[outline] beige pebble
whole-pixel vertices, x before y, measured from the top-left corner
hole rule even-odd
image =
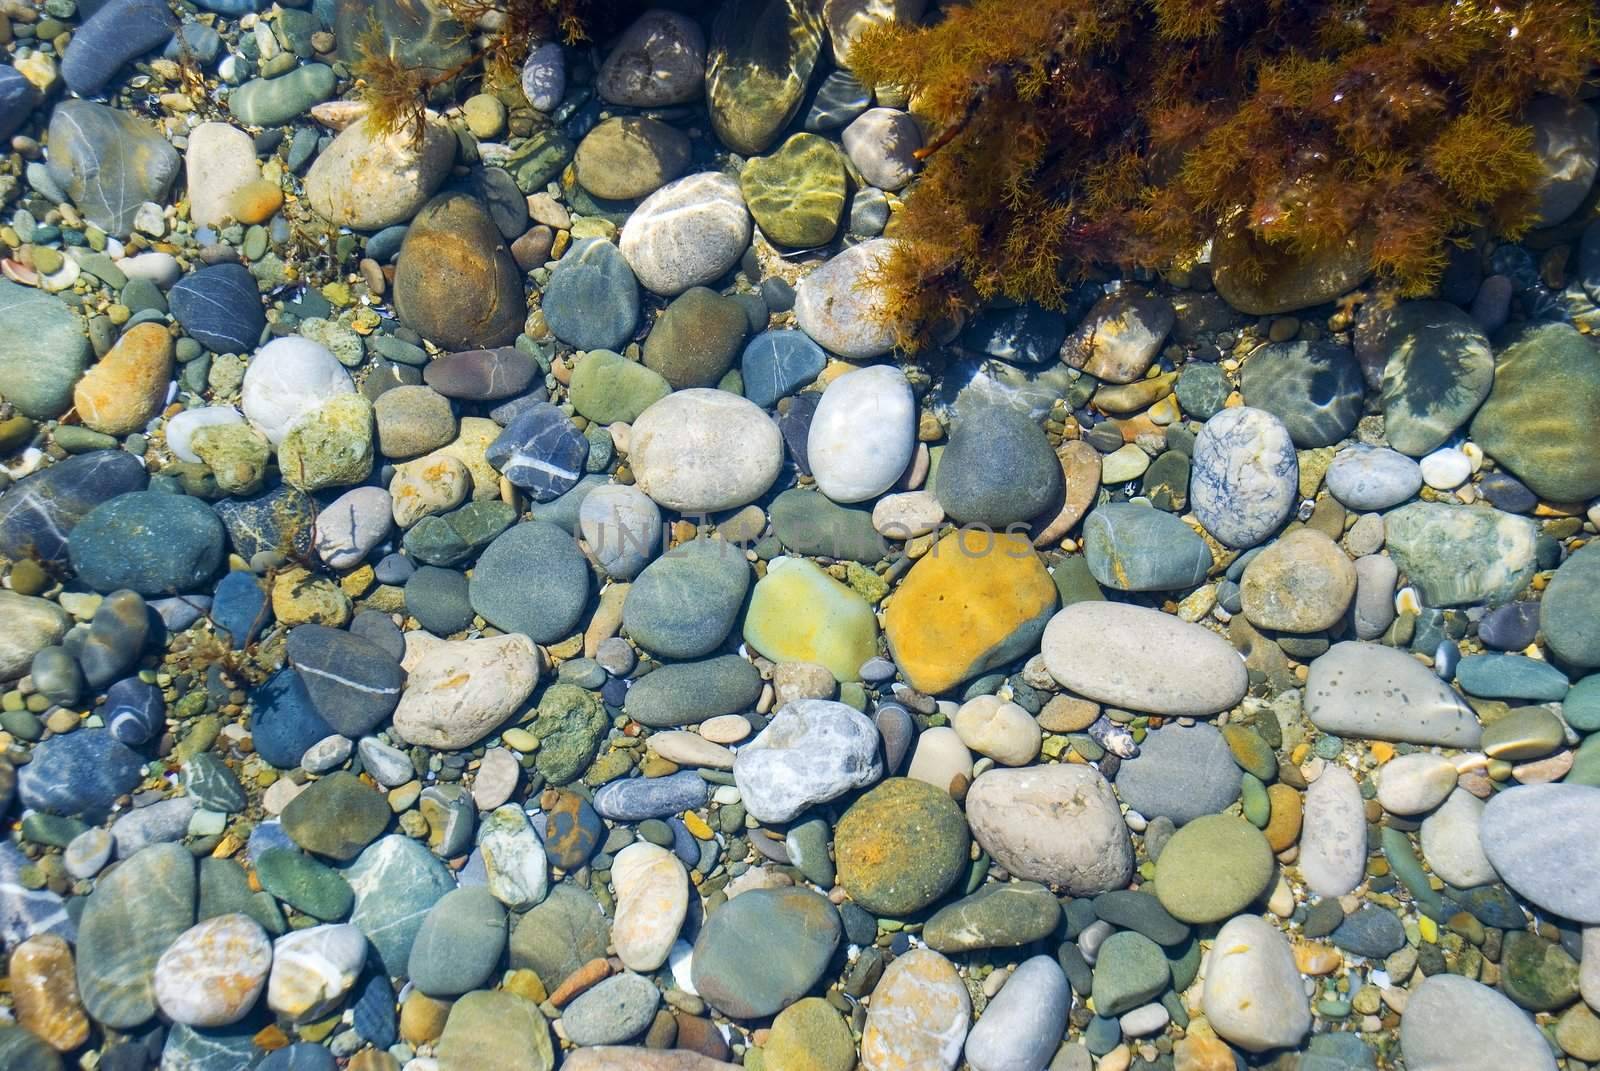
[[[748,737],[751,731],[751,724],[743,715],[729,714],[711,718],[700,724],[700,735],[713,743],[723,745],[734,744]]]
[[[731,769],[733,765],[733,752],[697,733],[683,730],[671,730],[652,733],[648,740],[649,748],[662,758],[681,766],[695,766],[719,769]]]

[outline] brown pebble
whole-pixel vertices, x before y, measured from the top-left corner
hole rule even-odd
[[[603,958],[596,958],[584,964],[562,981],[550,995],[550,1002],[557,1007],[562,1007],[612,974],[612,967],[609,961]]]
[[[401,1038],[407,1043],[415,1046],[435,1041],[441,1036],[452,1005],[448,1002],[429,997],[414,989],[400,1006],[399,1029]]]
[[[18,1023],[58,1051],[67,1053],[83,1044],[89,1034],[89,1023],[79,998],[71,949],[64,939],[53,934],[40,934],[22,942],[12,951],[8,970]]]
[[[675,1048],[697,1052],[714,1060],[728,1060],[731,1051],[721,1033],[710,1019],[677,1013],[677,1038]]]

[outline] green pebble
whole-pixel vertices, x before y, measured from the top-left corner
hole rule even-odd
[[[1241,800],[1243,813],[1246,819],[1259,829],[1265,829],[1270,819],[1270,800],[1263,782],[1253,774],[1246,772],[1241,775]]]

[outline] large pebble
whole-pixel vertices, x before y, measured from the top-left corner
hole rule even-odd
[[[782,707],[759,736],[739,749],[732,770],[747,812],[764,824],[791,821],[809,807],[832,800],[850,790],[872,784],[884,774],[878,753],[880,738],[874,723],[848,705],[823,699],[801,699]]]
[[[658,294],[673,296],[694,286],[712,284],[733,266],[749,244],[753,226],[737,181],[719,172],[699,172],[667,184],[644,200],[625,223],[617,245],[641,285]]]
[[[915,948],[890,962],[874,991],[861,1041],[862,1071],[908,1071],[913,1068],[929,1071],[954,1071],[960,1060],[970,1021],[971,1003],[966,987],[953,962],[931,949]]]
[[[887,315],[883,293],[866,282],[866,277],[879,268],[893,246],[888,239],[875,239],[842,251],[801,280],[795,291],[794,313],[798,326],[812,339],[827,350],[853,360],[869,360],[889,352],[895,344],[894,318]]]
[[[1310,1029],[1311,1017],[1299,970],[1287,941],[1272,924],[1257,916],[1245,915],[1232,919],[1219,931],[1206,963],[1202,1009],[1214,1030],[1227,1041],[1252,1053],[1298,1045]]]
[[[430,114],[422,125],[407,123],[404,129],[383,135],[365,117],[343,129],[317,157],[304,179],[305,196],[313,208],[335,226],[374,231],[412,219],[447,176],[457,145],[449,127]]]
[[[1404,816],[1422,814],[1442,804],[1456,785],[1458,774],[1454,764],[1447,757],[1427,752],[1418,752],[1393,758],[1379,769],[1377,800],[1387,812]]]
[[[448,750],[470,746],[498,727],[532,692],[541,672],[541,655],[527,636],[513,633],[489,638],[442,642],[427,651],[410,671],[407,687],[394,713],[394,730],[409,743]]]
[[[267,985],[267,1005],[276,1013],[293,1022],[304,1022],[318,1017],[335,1007],[354,986],[366,958],[368,942],[361,929],[352,924],[329,924],[295,931],[278,938],[273,945],[273,962]]]
[[[1353,777],[1341,767],[1330,766],[1310,785],[1305,794],[1298,864],[1308,887],[1320,897],[1341,897],[1356,888],[1364,878],[1367,852],[1366,823],[1361,792]]]
[[[1089,766],[1057,764],[1010,770],[992,768],[974,781],[966,799],[968,823],[980,846],[1014,876],[1060,886],[1075,896],[1090,896],[1126,886],[1133,869],[1133,852],[1116,796],[1100,772]]]
[[[630,458],[639,487],[660,505],[688,514],[738,508],[762,496],[777,478],[784,454],[778,427],[766,413],[744,398],[723,391],[696,388],[673,393],[647,408],[633,424]]]
[[[1526,587],[1537,567],[1537,526],[1533,520],[1490,508],[1417,501],[1385,515],[1385,543],[1398,566],[1418,588],[1428,606],[1443,607],[1486,602],[1494,606],[1511,600]]]
[[[974,1071],[1043,1071],[1061,1043],[1073,997],[1065,975],[1053,957],[1041,955],[1027,959],[1014,970],[999,993],[989,1001],[980,1020],[969,1033],[965,1045],[966,1061]]]
[[[631,970],[649,972],[661,966],[678,935],[687,914],[689,895],[688,877],[683,865],[670,851],[640,840],[630,845],[617,854],[612,870],[612,883],[616,893],[616,908],[613,937],[619,958]]]
[[[1496,870],[1486,853],[1480,832],[1485,806],[1484,802],[1463,788],[1458,787],[1452,791],[1443,804],[1423,820],[1419,837],[1423,858],[1440,878],[1460,888],[1470,888],[1496,881]]]
[[[1476,747],[1482,733],[1476,717],[1464,700],[1420,662],[1404,652],[1376,644],[1348,641],[1336,644],[1311,663],[1305,690],[1305,709],[1312,723],[1324,731],[1342,736],[1467,748]]]
[[[641,16],[622,33],[599,72],[596,86],[602,98],[615,104],[649,108],[682,103],[699,97],[702,91],[706,56],[705,38],[698,24],[687,16],[663,10],[652,10]]]
[[[894,485],[909,464],[916,444],[916,405],[907,379],[897,366],[873,366],[837,378],[828,385],[812,419],[807,442],[807,458],[820,490],[835,502],[852,503],[875,498]]]
[[[239,1021],[251,1010],[267,981],[273,949],[262,927],[246,914],[232,913],[207,919],[181,934],[158,960],[154,975],[155,997],[162,1011],[176,1022],[202,1027],[221,1026]]]
[[[350,375],[327,348],[308,339],[292,336],[272,341],[261,348],[247,366],[241,391],[244,416],[275,446],[280,445],[293,426],[332,398],[356,391]]]
[[[1262,542],[1287,520],[1296,503],[1298,466],[1293,444],[1283,422],[1265,411],[1242,406],[1224,410],[1208,420],[1196,440],[1192,460],[1190,491],[1191,507],[1207,531],[1229,546],[1247,549]]]
[[[1590,834],[1600,816],[1600,788],[1574,784],[1516,786],[1498,793],[1482,811],[1481,845],[1495,871],[1517,894],[1560,916],[1588,924],[1600,922],[1600,891],[1591,878],[1600,862],[1600,848]]]
[[[208,121],[190,130],[185,155],[185,171],[190,203],[190,220],[198,226],[215,227],[236,216],[234,201],[239,192],[260,178],[254,145],[248,133],[228,123]]]
[[[1528,1015],[1499,993],[1483,984],[1455,974],[1441,973],[1428,977],[1410,992],[1400,1024],[1400,1042],[1408,1071],[1555,1071],[1557,1063],[1544,1036]]]
[[[1416,461],[1394,450],[1357,446],[1336,454],[1325,476],[1328,491],[1342,504],[1351,509],[1366,511],[1386,510],[1410,499],[1422,487],[1422,472]]]
[[[1156,714],[1202,716],[1229,709],[1243,697],[1248,683],[1244,662],[1226,640],[1204,628],[1152,609],[1109,602],[1081,602],[1067,607],[1053,617],[1043,633],[1042,651],[1047,669],[1060,684],[1084,696],[1108,704]]]

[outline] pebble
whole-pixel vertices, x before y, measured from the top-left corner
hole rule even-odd
[[[1530,1019],[1508,999],[1486,986],[1459,975],[1439,974],[1426,979],[1411,991],[1401,1018],[1400,1041],[1408,1069],[1420,1071],[1554,1071],[1557,1064],[1544,1037]]]
[[[717,172],[701,172],[667,183],[644,200],[628,218],[620,234],[618,248],[642,286],[656,294],[672,296],[719,279],[741,257],[751,238],[751,220],[737,181]]]
[[[1563,434],[1563,429],[1585,425],[1600,409],[1600,373],[1594,366],[1595,344],[1567,323],[1547,322],[1521,324],[1502,339],[1493,373],[1493,388],[1469,427],[1473,441],[1536,494],[1550,501],[1582,501],[1600,494],[1600,461],[1581,443],[1581,437]]]
[[[1473,413],[1484,400],[1496,375],[1495,362],[1489,343],[1471,317],[1455,305],[1440,301],[1401,302],[1377,321],[1377,348],[1387,352],[1381,382],[1381,401],[1385,419],[1385,436],[1396,450],[1414,457],[1424,456],[1442,445]]]
[[[905,375],[893,366],[874,366],[834,379],[824,392],[810,426],[806,454],[820,491],[836,502],[851,503],[874,499],[894,485],[905,470],[915,447],[915,402]]]
[[[1443,804],[1423,820],[1419,837],[1424,858],[1435,873],[1448,882],[1462,888],[1470,888],[1497,880],[1496,870],[1487,856],[1479,832],[1485,808],[1485,802],[1459,786],[1452,791]]]
[[[288,337],[274,340],[259,350],[246,368],[241,392],[244,417],[275,446],[280,446],[291,429],[310,414],[337,396],[353,393],[355,389],[348,373],[327,348],[308,339]]]
[[[176,844],[154,844],[134,854],[97,881],[83,908],[77,935],[78,986],[86,1010],[97,1023],[125,1031],[143,1024],[157,1012],[155,973],[160,956],[193,922],[195,906],[195,866],[189,851]]]
[[[971,1000],[954,963],[931,949],[915,948],[890,962],[874,990],[861,1041],[861,1063],[864,1071],[894,1071],[914,1067],[940,1071],[954,1071],[960,1061],[971,1017]]]
[[[579,509],[579,526],[585,543],[608,575],[617,580],[634,580],[658,553],[662,539],[663,522],[660,510],[650,498],[635,487],[620,485],[605,485],[596,488],[585,497]]]
[[[538,520],[513,526],[499,536],[484,550],[472,575],[469,591],[473,609],[495,626],[538,643],[550,643],[570,635],[577,626],[590,596],[591,579],[588,564],[573,538],[557,526]]]
[[[635,842],[617,854],[612,870],[612,885],[616,892],[616,911],[612,934],[618,956],[629,970],[652,972],[663,964],[684,923],[688,905],[689,888],[687,874],[681,862],[669,851],[645,842]]]
[[[1267,891],[1273,874],[1273,857],[1265,839],[1252,825],[1233,815],[1219,814],[1199,817],[1171,835],[1156,862],[1156,891],[1163,907],[1179,920],[1193,924],[1219,921],[1239,912]]]
[[[898,190],[908,184],[920,168],[920,162],[913,154],[923,146],[921,129],[909,113],[895,109],[880,107],[867,110],[843,129],[841,136],[842,144],[852,163],[869,185],[888,191]]]
[[[549,502],[574,487],[583,473],[589,453],[589,443],[560,410],[546,402],[536,402],[517,416],[500,434],[485,452],[486,459],[511,483],[526,490],[535,502]]]
[[[543,305],[548,326],[559,339],[580,349],[608,351],[622,347],[633,335],[638,322],[640,307],[639,283],[628,260],[614,243],[596,238],[577,240],[552,271],[544,292]]]
[[[577,1046],[615,1045],[636,1038],[649,1026],[661,1001],[660,993],[648,978],[632,972],[624,972],[607,979],[578,997],[562,1011],[561,1024],[565,1036]]]
[[[1515,892],[1551,912],[1584,924],[1600,921],[1600,901],[1595,898],[1593,885],[1584,876],[1593,862],[1593,852],[1582,834],[1600,803],[1600,790],[1579,783],[1518,786],[1496,794],[1487,806],[1473,798],[1481,817],[1481,849],[1493,871]]]
[[[704,806],[709,796],[708,783],[692,772],[685,771],[664,777],[627,779],[611,782],[594,794],[593,807],[601,816],[616,821],[635,822],[674,814]]]
[[[522,329],[526,312],[520,273],[484,204],[467,192],[446,192],[435,195],[412,219],[396,262],[392,299],[401,324],[451,351],[493,347],[510,344]]]
[[[1056,614],[1043,632],[1042,653],[1049,672],[1063,686],[1083,696],[1116,706],[1166,715],[1206,716],[1231,707],[1243,697],[1248,682],[1244,665],[1227,641],[1201,626],[1187,623],[1150,609],[1123,604],[1087,602],[1070,605]]]
[[[244,353],[253,350],[267,324],[254,278],[241,264],[221,264],[202,268],[183,277],[167,293],[171,314],[191,337],[215,353]]]
[[[1426,752],[1418,752],[1413,754],[1398,756],[1382,766],[1379,772],[1376,798],[1385,810],[1393,814],[1408,816],[1426,813],[1439,805],[1449,796],[1457,781],[1456,766],[1446,757]]]
[[[1208,724],[1166,725],[1146,735],[1137,755],[1123,762],[1117,776],[1118,792],[1128,805],[1146,818],[1162,816],[1181,826],[1204,815],[1222,813],[1240,796],[1238,768],[1226,738]]]
[[[349,919],[366,936],[386,972],[396,977],[405,973],[412,945],[425,913],[456,884],[449,870],[422,844],[399,834],[390,834],[369,845],[343,873],[356,897]]]
[[[408,974],[413,985],[424,994],[438,998],[455,997],[482,987],[494,970],[505,947],[507,922],[505,910],[485,887],[467,886],[448,892],[436,902],[423,918],[411,949]]]
[[[273,944],[271,969],[267,983],[267,1005],[275,1013],[293,1022],[305,1022],[316,1019],[338,1005],[355,984],[367,952],[367,939],[355,924],[329,924],[295,931],[280,937]]]
[[[860,285],[862,278],[877,268],[890,249],[889,239],[875,239],[846,249],[803,278],[796,288],[794,311],[797,325],[813,340],[825,349],[851,360],[866,361],[885,354],[893,348],[895,337],[893,320],[872,288]]]
[[[447,126],[431,115],[425,123],[386,135],[379,133],[367,119],[360,119],[337,134],[318,155],[304,178],[305,196],[314,210],[334,226],[372,232],[411,220],[447,177],[456,151],[456,141]]]
[[[1375,644],[1345,641],[1334,645],[1311,663],[1305,690],[1305,710],[1314,725],[1326,732],[1342,736],[1466,748],[1477,747],[1482,733],[1475,715],[1459,695],[1410,655]]]
[[[929,696],[941,693],[961,682],[1034,652],[1058,601],[1053,580],[1023,535],[1015,533],[994,534],[981,529],[948,534],[910,568],[884,615],[884,631],[893,657],[911,685]]]
[[[683,659],[705,656],[719,647],[735,625],[749,589],[751,571],[737,547],[719,540],[700,538],[678,545],[646,567],[628,591],[623,605],[622,622],[627,635],[642,648],[661,657]]]
[[[1171,514],[1147,506],[1112,502],[1097,507],[1083,520],[1082,543],[1089,570],[1100,585],[1122,591],[1183,591],[1203,582],[1212,565],[1212,555],[1203,538],[1195,530]]]
[[[998,696],[979,696],[962,704],[951,722],[964,744],[1006,766],[1025,766],[1038,755],[1040,747],[1039,727],[1025,709],[1015,703],[1002,701]]]
[[[1250,548],[1262,542],[1286,521],[1296,502],[1298,467],[1290,435],[1279,419],[1263,410],[1241,407],[1221,411],[1207,421],[1194,445],[1189,504],[1205,529],[1222,542],[1235,548]]]
[[[833,579],[810,560],[785,557],[769,563],[767,574],[755,584],[745,614],[742,634],[747,645],[774,661],[816,663],[824,666],[840,681],[854,680],[862,664],[877,652],[877,623],[871,607],[858,593]]]
[[[1047,511],[1062,494],[1062,469],[1040,425],[1009,407],[973,408],[958,419],[941,459],[933,489],[946,513],[962,524],[981,524],[997,529],[1034,519]]]
[[[944,790],[907,778],[889,778],[855,801],[840,820],[835,830],[835,852],[839,882],[854,901],[873,913],[903,917],[930,905],[951,888],[967,865],[969,831],[959,809]]]
[[[776,479],[783,459],[783,446],[776,424],[752,402],[724,392],[698,388],[676,392],[649,406],[632,425],[630,460],[640,489],[662,506],[687,513],[734,509],[763,495]]]
[[[1549,583],[1540,602],[1539,624],[1550,650],[1559,658],[1572,665],[1584,669],[1600,668],[1600,628],[1592,611],[1595,594],[1600,585],[1600,545],[1590,543],[1570,556],[1562,563]]]
[[[181,934],[160,956],[154,971],[155,998],[163,1013],[179,1024],[202,1027],[225,1026],[239,1021],[251,1010],[266,984],[272,960],[272,946],[264,930],[246,914],[226,914],[205,920]]]
[[[285,647],[286,656],[300,676],[307,693],[321,718],[341,734],[351,738],[360,737],[385,721],[401,699],[403,675],[399,665],[375,644],[352,633],[308,623],[291,629]]]
[[[47,164],[49,178],[66,193],[85,220],[117,238],[129,236],[139,207],[148,202],[164,203],[180,168],[181,158],[156,127],[133,114],[86,100],[63,100],[52,109],[49,126],[50,153]]]
[[[833,800],[847,792],[875,783],[884,773],[878,754],[879,735],[871,721],[847,705],[823,699],[801,699],[782,707],[759,735],[739,750],[733,764],[733,775],[748,813],[763,823],[789,822],[810,807]]]
[[[1323,897],[1339,897],[1354,890],[1365,877],[1367,846],[1366,824],[1361,791],[1354,778],[1341,767],[1329,766],[1308,788],[1304,797],[1303,827],[1298,864],[1309,889]]]
[[[974,1071],[1013,1071],[1024,1068],[1042,1069],[1051,1061],[1062,1039],[1073,998],[1063,971],[1050,956],[1036,956],[1024,961],[1014,970],[998,994],[992,998],[965,1041],[965,1058]]]
[[[451,750],[472,745],[502,723],[531,694],[541,672],[541,655],[527,636],[515,633],[491,638],[442,642],[430,648],[410,669],[406,687],[394,714],[394,730],[409,743]]]
[[[692,983],[697,993],[731,1018],[748,1019],[770,1017],[808,992],[825,972],[843,933],[837,912],[825,896],[804,888],[750,890],[739,895],[709,914],[695,942],[691,970]]]
[[[1525,588],[1537,566],[1536,528],[1531,520],[1494,509],[1418,502],[1385,515],[1385,541],[1391,555],[1430,606],[1443,607],[1485,602],[1494,605],[1510,601]]]
[[[1114,793],[1104,777],[1092,767],[1061,764],[1011,770],[991,769],[977,778],[966,796],[967,819],[977,843],[1013,876],[1060,886],[1075,896],[1091,896],[1125,886],[1133,870],[1133,851]]]
[[[648,12],[632,23],[617,40],[599,73],[596,85],[602,98],[616,104],[649,108],[681,103],[698,97],[702,91],[706,56],[705,38],[698,24],[684,15],[659,10]]]
[[[1298,1045],[1311,1027],[1310,1010],[1289,944],[1278,930],[1262,918],[1246,915],[1231,919],[1219,932],[1205,969],[1205,988],[1201,1007],[1213,1029],[1225,1040],[1252,1053]]]
[[[1273,342],[1255,352],[1245,364],[1239,381],[1245,404],[1267,411],[1283,422],[1297,448],[1331,447],[1345,438],[1354,428],[1362,413],[1365,386],[1360,368],[1349,348],[1326,341],[1308,342]]]

